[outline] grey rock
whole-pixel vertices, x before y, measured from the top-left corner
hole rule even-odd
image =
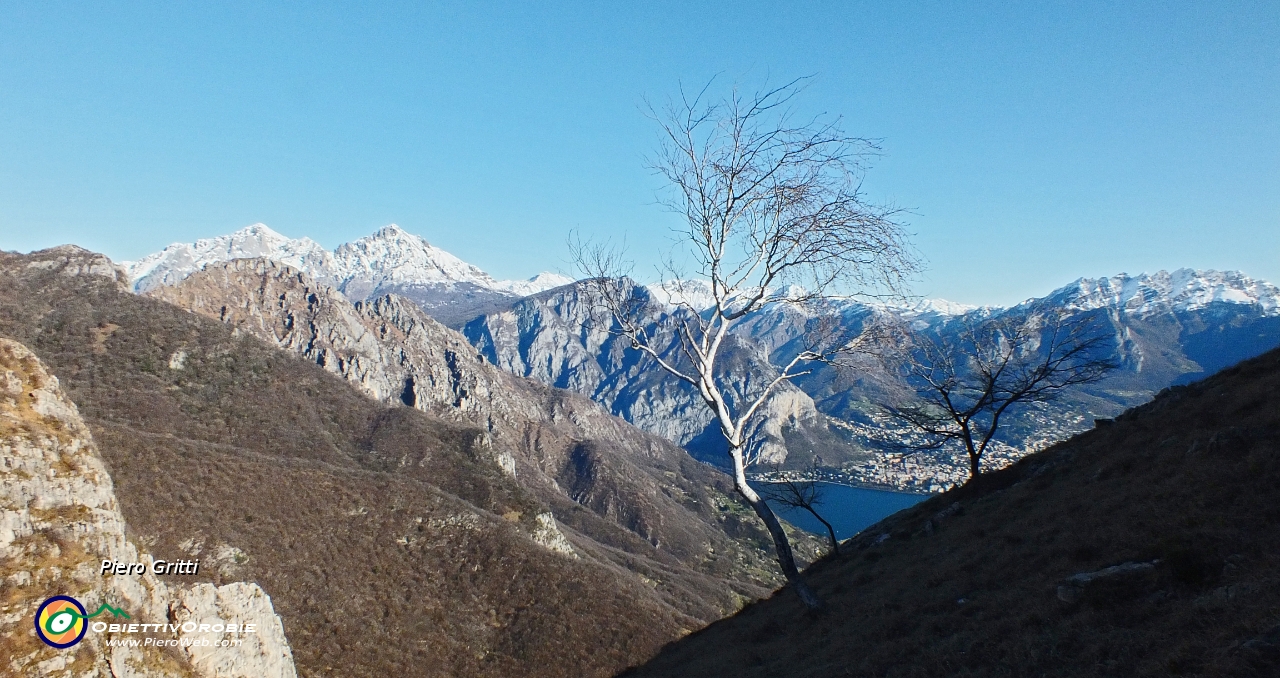
[[[101,577],[99,567],[103,559],[133,564],[151,562],[128,538],[110,477],[76,408],[35,355],[16,342],[0,338],[0,580],[13,587],[0,611],[0,635],[27,637],[23,650],[0,665],[13,676],[176,676],[210,678],[291,678],[296,675],[283,627],[268,598],[256,584],[168,586],[149,570],[143,575]],[[103,633],[88,631],[81,643],[66,650],[57,650],[36,640],[31,621],[47,590],[74,597],[91,611],[105,602],[127,610],[135,623],[169,623],[172,608],[199,609],[192,601],[213,596],[220,604],[200,618],[260,624],[263,633],[246,637],[243,647],[184,648],[175,655],[154,647],[107,647]]]
[[[1094,319],[1108,339],[1105,351],[1122,367],[1100,383],[1074,388],[1054,403],[1028,406],[1009,413],[983,468],[1000,468],[1033,451],[1074,435],[1151,399],[1159,390],[1185,383],[1280,345],[1280,289],[1234,272],[1180,271],[1092,280],[1084,279],[1012,308],[969,308],[933,303],[896,307],[835,299],[798,308],[789,304],[773,304],[734,325],[730,380],[740,398],[799,352],[807,325],[817,317],[837,318],[847,332],[856,333],[876,314],[893,314],[923,333],[949,337],[971,322],[1007,313],[1023,313],[1039,305]],[[506,309],[477,318],[463,326],[468,339],[494,363],[512,372],[587,395],[634,424],[684,446],[699,458],[715,463],[722,458],[716,432],[696,394],[639,357],[605,327],[590,327],[590,312],[575,289],[570,286],[519,300]],[[811,373],[794,381],[801,397],[784,397],[764,419],[760,459],[798,470],[821,458],[820,465],[844,469],[856,480],[913,489],[954,484],[968,477],[967,459],[955,449],[915,456],[919,469],[894,471],[883,455],[893,455],[893,445],[909,439],[912,432],[888,418],[877,404],[906,397],[905,384],[873,359],[854,359],[849,370],[816,365]],[[678,312],[653,300],[651,291],[637,286],[635,293],[651,300],[650,334],[670,346],[667,356],[677,356],[670,333],[663,333],[662,319]],[[834,426],[840,436],[822,435]]]
[[[627,341],[596,320],[590,299],[576,284],[518,300],[505,310],[476,318],[462,327],[467,339],[492,363],[512,373],[583,394],[634,425],[683,446],[700,459],[725,466],[724,444],[710,411],[692,386],[669,376],[630,347]],[[826,426],[812,399],[797,387],[784,383],[761,411],[750,428],[748,456],[766,465],[783,464],[789,455],[786,434],[804,438],[805,432],[826,433]],[[729,385],[729,403],[739,406],[755,397],[776,372],[759,345],[732,335],[722,353],[718,375]],[[668,360],[683,365],[672,329],[675,316],[686,311],[660,305],[648,288],[632,284],[629,293],[645,299],[648,332]]]

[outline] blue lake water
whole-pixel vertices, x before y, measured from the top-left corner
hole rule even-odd
[[[837,539],[844,540],[890,515],[927,499],[930,495],[914,494],[862,488],[830,483],[817,483],[821,489],[820,503],[814,507],[835,528]],[[827,529],[806,510],[788,508],[773,501],[769,504],[779,515],[794,525],[825,537]]]

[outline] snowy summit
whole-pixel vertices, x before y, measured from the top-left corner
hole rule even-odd
[[[160,285],[173,285],[209,264],[240,258],[267,258],[301,270],[318,280],[337,287],[354,299],[360,299],[376,290],[388,287],[426,287],[449,288],[459,285],[472,286],[504,295],[525,296],[570,283],[573,279],[546,271],[528,280],[501,281],[393,223],[366,237],[341,245],[331,253],[309,238],[290,239],[259,222],[228,235],[186,243],[176,243],[134,262],[122,262],[135,291],[140,293]]]
[[[1163,312],[1189,312],[1204,308],[1215,302],[1256,306],[1262,315],[1280,315],[1280,289],[1268,282],[1251,278],[1238,271],[1193,270],[1184,268],[1171,272],[1161,271],[1133,276],[1126,274],[1094,279],[1082,278],[1053,292],[1048,298],[1067,307],[1083,310],[1099,308],[1114,308],[1127,314],[1140,317]]]

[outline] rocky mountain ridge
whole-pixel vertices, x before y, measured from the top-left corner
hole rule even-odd
[[[586,395],[635,426],[678,443],[706,462],[722,464],[723,440],[699,395],[690,385],[671,378],[630,349],[629,343],[594,320],[590,300],[578,286],[567,286],[517,301],[507,310],[478,318],[461,330],[488,361],[512,373]],[[748,454],[766,464],[782,461],[788,455],[784,431],[810,446],[829,437],[824,419],[805,392],[785,383],[765,405],[755,423]],[[730,401],[739,402],[758,393],[771,369],[767,357],[756,344],[730,336],[718,368],[721,375],[742,375],[742,379],[731,378]],[[645,286],[633,285],[630,293],[643,296],[651,302],[647,312],[653,335],[671,344],[666,358],[681,362],[669,321],[672,313],[688,312],[663,305],[665,298],[656,296]]]
[[[1163,271],[1135,276],[1125,274],[1095,279],[1082,278],[1047,295],[1046,299],[1072,309],[1085,310],[1104,308],[1120,310],[1131,316],[1142,317],[1160,313],[1188,313],[1204,309],[1214,304],[1225,303],[1253,307],[1263,316],[1280,316],[1280,289],[1269,282],[1252,278],[1238,271],[1197,270],[1184,268],[1171,272]]]
[[[31,351],[14,341],[0,338],[0,501],[0,577],[5,593],[0,613],[0,674],[36,677],[96,675],[219,678],[292,678],[296,675],[292,653],[269,597],[256,583],[186,584],[164,583],[151,570],[136,576],[101,576],[99,562],[150,563],[128,537],[112,483],[87,426],[54,377]],[[188,639],[218,641],[234,639],[244,643],[237,647],[187,645],[172,653],[157,647],[107,646],[108,641],[138,637],[89,631],[82,642],[63,651],[42,644],[30,626],[38,605],[52,595],[71,595],[91,610],[106,602],[130,612],[132,623],[183,624],[187,622],[257,625],[257,634],[189,633]],[[156,632],[146,636],[172,640],[175,634]]]
[[[500,467],[585,533],[604,543],[622,544],[619,526],[645,542],[622,547],[630,553],[616,562],[624,567],[637,568],[637,558],[654,559],[650,567],[668,570],[660,579],[673,604],[701,617],[710,611],[688,606],[706,595],[681,594],[679,586],[707,587],[706,575],[721,576],[738,595],[757,595],[770,567],[717,529],[712,507],[728,502],[721,490],[707,491],[724,480],[661,439],[643,434],[584,398],[514,376],[488,363],[463,336],[439,324],[410,301],[391,295],[355,303],[297,271],[264,258],[209,265],[177,286],[153,289],[149,295],[225,323],[240,332],[259,337],[335,373],[381,402],[414,408],[444,418],[480,427],[485,432],[475,445]],[[728,562],[750,563],[755,574],[738,587],[735,565],[726,570]],[[614,527],[569,510],[574,505],[588,508]],[[706,569],[701,575],[681,571],[680,563]],[[734,604],[731,596],[719,601],[722,613]],[[543,522],[555,525],[549,513]],[[708,553],[721,554],[708,562]]]
[[[1078,316],[1095,315],[1112,335],[1111,350],[1123,368],[1101,384],[1078,389],[1053,407],[1025,407],[1013,417],[989,459],[993,467],[1007,464],[1034,449],[1087,428],[1095,417],[1109,417],[1150,397],[1164,387],[1190,380],[1280,344],[1280,288],[1237,272],[1181,269],[1172,272],[1079,279],[1042,297],[1009,308],[968,306],[936,299],[903,304],[868,303],[855,299],[833,299],[800,307],[779,302],[736,324],[728,369],[736,370],[735,397],[742,398],[794,355],[807,326],[820,316],[835,317],[854,332],[877,314],[893,314],[928,334],[956,332],[964,323],[1036,307],[1063,309]],[[403,296],[448,325],[462,328],[471,343],[491,362],[513,373],[586,395],[636,426],[680,444],[704,461],[723,464],[720,439],[696,394],[632,355],[603,329],[583,329],[589,315],[566,277],[545,280],[558,288],[520,297],[539,288],[496,285],[475,268],[425,244],[404,245],[414,237],[395,230],[339,248],[343,263],[311,264],[324,256],[301,241],[268,256],[316,274],[317,281],[338,287],[355,301],[390,292]],[[964,461],[947,453],[894,460],[880,453],[881,441],[911,433],[883,415],[876,403],[902,388],[876,364],[864,363],[854,373],[821,366],[783,390],[760,419],[755,454],[764,464],[797,469],[818,462],[832,479],[930,491],[964,480]],[[694,280],[647,285],[643,289],[653,305],[652,329],[657,332],[662,318],[707,307],[712,301],[706,285]],[[431,273],[427,260],[445,262]],[[360,272],[336,275],[336,269]]]

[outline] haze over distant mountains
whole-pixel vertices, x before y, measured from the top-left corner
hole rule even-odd
[[[176,245],[125,266],[137,292],[174,284],[211,263],[259,256],[297,268],[357,301],[389,293],[401,294],[447,325],[460,329],[489,362],[513,373],[587,395],[631,423],[676,442],[704,461],[721,462],[721,441],[694,392],[684,384],[663,377],[602,328],[585,329],[586,304],[568,277],[546,272],[526,281],[501,281],[394,225],[329,252],[308,238],[288,239],[258,223],[227,236]],[[976,319],[1054,307],[1078,316],[1092,316],[1109,336],[1107,349],[1122,367],[1101,383],[1073,390],[1051,406],[1028,407],[1014,413],[989,460],[997,466],[1091,426],[1095,417],[1109,417],[1151,398],[1161,389],[1198,378],[1280,345],[1280,288],[1237,271],[1183,270],[1079,280],[1011,308],[975,307],[935,299],[890,306],[840,298],[800,308],[778,303],[736,325],[724,368],[732,371],[738,397],[744,397],[796,353],[807,322],[817,315],[834,316],[855,329],[877,314],[892,312],[927,334],[952,334]],[[759,420],[755,450],[766,463],[796,469],[816,461],[847,480],[931,491],[964,479],[964,465],[947,456],[925,455],[887,464],[877,441],[907,434],[884,417],[876,404],[897,386],[895,377],[869,364],[853,373],[822,367],[783,390]],[[651,330],[658,337],[674,315],[706,308],[712,301],[704,286],[695,281],[636,286],[636,294],[648,297]]]

